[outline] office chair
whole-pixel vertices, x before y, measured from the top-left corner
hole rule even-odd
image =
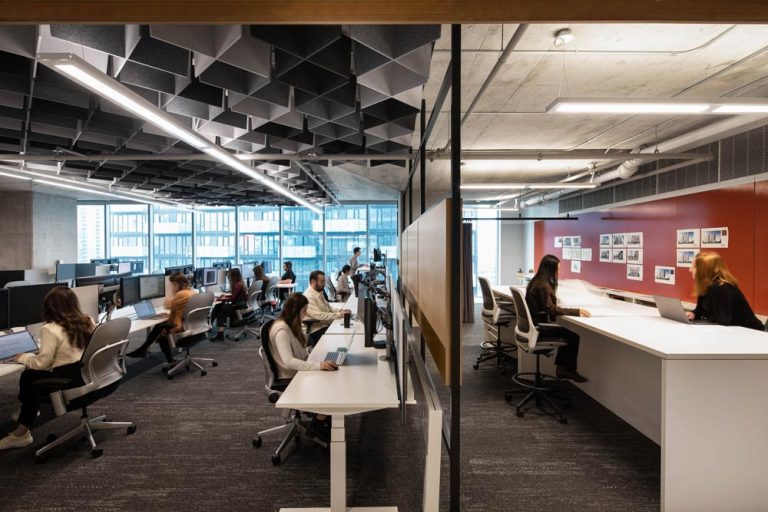
[[[276,310],[275,305],[277,301],[277,290],[278,278],[272,275],[266,285],[266,289],[263,295],[263,297],[259,305],[261,309],[261,323],[265,322],[265,318],[275,319],[274,314]]]
[[[271,404],[275,404],[290,383],[292,379],[278,379],[277,367],[271,349],[269,332],[275,320],[270,320],[261,326],[261,340],[262,344],[259,350],[259,354],[264,368],[265,380],[265,389],[268,400]],[[307,434],[307,427],[302,421],[302,412],[297,410],[285,410],[282,414],[288,419],[281,425],[258,432],[251,444],[256,448],[261,448],[263,443],[262,435],[287,429],[288,431],[271,458],[273,465],[277,466],[283,462],[282,453],[293,439],[298,445],[301,436]],[[327,447],[327,443],[315,437],[307,436],[322,447]]]
[[[184,349],[185,353],[184,358],[172,365],[165,365],[163,371],[167,374],[167,378],[171,380],[183,369],[189,371],[192,366],[200,370],[200,376],[208,375],[203,364],[210,363],[214,367],[218,366],[217,360],[210,358],[199,358],[190,356],[190,346],[211,330],[210,314],[214,299],[214,295],[211,291],[192,295],[185,308],[182,320],[182,331],[177,333],[171,333],[167,335],[172,347],[179,347]]]
[[[540,368],[540,359],[542,355],[548,357],[558,348],[565,345],[565,341],[555,340],[538,340],[539,332],[533,321],[527,304],[521,292],[514,287],[510,287],[513,298],[517,319],[515,330],[515,339],[519,350],[534,354],[536,358],[536,369],[534,373],[527,372],[523,373],[517,372],[513,377],[513,381],[521,387],[505,392],[505,400],[510,403],[515,393],[527,393],[516,405],[516,414],[519,418],[524,416],[525,406],[533,400],[537,409],[544,411],[542,403],[549,405],[554,411],[554,415],[563,424],[568,423],[560,408],[549,395],[557,391],[552,385],[562,383],[555,377],[542,374]],[[524,376],[533,376],[533,381],[520,378]],[[546,326],[556,324],[538,324]]]
[[[509,326],[515,322],[514,305],[509,302],[497,299],[487,278],[478,277],[483,298],[482,319],[490,336],[495,337],[495,341],[482,341],[481,346],[484,350],[477,358],[473,366],[474,370],[479,370],[479,365],[484,362],[495,360],[497,368],[504,374],[506,369],[505,361],[515,359],[517,348],[516,344],[503,343],[501,337],[501,328]]]
[[[327,279],[326,284],[326,288],[328,292],[328,296],[332,298],[331,302],[336,302],[339,300],[338,297],[338,293],[335,286],[332,281],[332,279]]]
[[[84,385],[51,393],[50,397],[56,416],[63,416],[70,411],[81,410],[80,422],[78,426],[58,438],[51,433],[46,440],[47,444],[36,451],[37,460],[43,462],[43,454],[73,438],[83,436],[90,442],[92,458],[97,458],[103,454],[103,449],[97,447],[93,434],[93,430],[116,429],[126,429],[127,434],[133,434],[136,430],[136,425],[131,422],[109,422],[104,415],[90,419],[87,409],[90,405],[114,392],[127,372],[124,362],[124,353],[127,345],[131,322],[129,318],[123,317],[99,324],[94,330],[81,358],[82,368],[81,372]]]
[[[240,341],[240,339],[247,338],[249,334],[253,334],[258,338],[260,335],[260,328],[252,326],[257,320],[261,310],[260,303],[263,281],[259,280],[253,283],[248,290],[247,307],[235,311],[235,315],[241,328],[236,333],[227,333],[226,337],[235,341]]]

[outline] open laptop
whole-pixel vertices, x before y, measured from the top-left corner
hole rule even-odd
[[[682,303],[679,299],[655,295],[654,294],[653,298],[660,315],[664,318],[687,324],[710,324],[713,323],[706,320],[689,320]]]
[[[20,354],[30,352],[34,352],[38,350],[38,346],[34,339],[28,330],[22,331],[0,336],[0,361],[10,359]]]
[[[142,301],[134,304],[134,308],[136,315],[138,319],[153,319],[158,318],[162,315],[158,315],[151,301]]]
[[[356,330],[348,338],[347,343],[345,347],[338,347],[336,351],[331,351],[326,354],[325,361],[331,361],[335,363],[337,367],[343,366],[350,347],[353,342]]]

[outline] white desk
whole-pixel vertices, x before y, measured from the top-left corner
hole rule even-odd
[[[743,328],[714,325],[688,325],[661,318],[653,308],[597,296],[593,298],[582,295],[581,299],[592,303],[581,305],[597,315],[589,318],[561,317],[558,322],[580,334],[579,370],[591,380],[578,387],[661,446],[661,506],[664,511],[743,511],[764,510],[768,497],[767,475],[768,443],[764,438],[768,420],[768,333]],[[564,306],[579,305],[564,286],[559,291]],[[532,357],[522,353],[519,358],[520,368],[530,367]],[[493,287],[497,294],[510,298],[509,287]]]
[[[315,511],[348,512],[397,512],[397,507],[364,507],[346,508],[346,450],[344,416],[399,406],[396,377],[390,362],[379,361],[382,351],[364,347],[364,337],[362,333],[355,336],[344,365],[337,372],[303,371],[297,373],[277,403],[276,407],[302,410],[332,416],[330,456],[331,460],[331,508],[325,507],[304,509],[282,508],[280,512]],[[339,336],[323,336],[308,358],[312,361],[322,361],[327,352],[337,350]]]
[[[13,363],[0,363],[0,378],[8,375],[12,375],[17,373],[21,373],[25,367],[23,364]]]
[[[292,289],[296,287],[297,286],[296,283],[278,283],[276,286],[277,289]]]

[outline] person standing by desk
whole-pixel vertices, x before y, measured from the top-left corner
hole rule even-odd
[[[320,270],[316,270],[310,273],[310,285],[304,293],[308,301],[306,318],[314,323],[308,329],[310,343],[313,347],[334,320],[341,318],[347,313],[352,313],[348,309],[335,310],[331,307],[324,294],[325,283],[326,277],[324,272]]]
[[[191,296],[197,293],[189,287],[190,285],[185,275],[180,272],[176,272],[169,277],[170,284],[174,293],[172,298],[165,300],[164,306],[170,310],[167,321],[157,324],[149,334],[144,344],[136,350],[126,354],[126,356],[136,358],[143,358],[147,356],[147,348],[157,340],[168,363],[173,363],[175,360],[169,342],[167,338],[167,334],[172,333],[181,332],[183,316],[185,308]]]
[[[20,410],[11,416],[17,423],[16,429],[0,441],[0,450],[28,446],[34,442],[30,430],[39,413],[40,401],[55,391],[83,385],[80,359],[94,329],[94,323],[90,317],[82,313],[77,296],[67,287],[55,287],[44,298],[42,309],[42,316],[45,322],[40,331],[40,351],[36,354],[27,353],[17,356],[16,361],[25,365],[27,369],[20,375],[19,390]],[[61,382],[51,383],[52,378]]]
[[[539,340],[563,340],[567,344],[558,348],[556,359],[556,376],[560,379],[567,379],[582,383],[589,380],[577,372],[577,363],[580,337],[576,333],[560,326],[544,326],[539,324],[557,321],[556,317],[560,315],[590,317],[590,313],[586,309],[572,308],[562,308],[558,306],[556,293],[558,284],[560,261],[555,255],[545,255],[539,265],[538,270],[527,286],[525,299],[533,320],[539,332]]]
[[[755,315],[746,298],[738,287],[738,281],[728,269],[726,263],[718,253],[709,251],[699,253],[694,259],[689,270],[694,280],[694,291],[697,297],[697,304],[695,310],[687,313],[689,319],[705,319],[721,325],[732,326],[739,326],[757,330],[765,330],[765,326]]]
[[[353,276],[356,274],[357,270],[361,265],[359,264],[358,259],[361,254],[361,248],[356,246],[353,250],[353,254],[349,261],[350,271],[351,275]]]
[[[236,310],[245,308],[248,296],[246,286],[241,271],[237,268],[229,269],[230,293],[221,296],[220,301],[212,308],[211,317],[215,319],[217,326],[217,335],[209,340],[212,341],[222,341],[224,338],[224,331],[227,318],[231,320],[235,320],[235,314]]]

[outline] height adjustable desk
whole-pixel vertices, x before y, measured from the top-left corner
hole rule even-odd
[[[768,415],[768,333],[743,328],[714,325],[689,325],[661,318],[655,308],[599,297],[587,300],[580,294],[569,295],[568,286],[560,286],[562,306],[583,307],[593,314],[591,318],[573,317],[558,318],[558,323],[580,334],[579,371],[589,378],[589,382],[575,385],[642,433],[661,446],[661,509],[668,512],[687,511],[705,512],[765,510],[768,502],[768,443],[766,436]],[[508,286],[494,287],[497,294],[511,299]],[[519,365],[524,369],[531,364],[528,354],[520,354]]]

